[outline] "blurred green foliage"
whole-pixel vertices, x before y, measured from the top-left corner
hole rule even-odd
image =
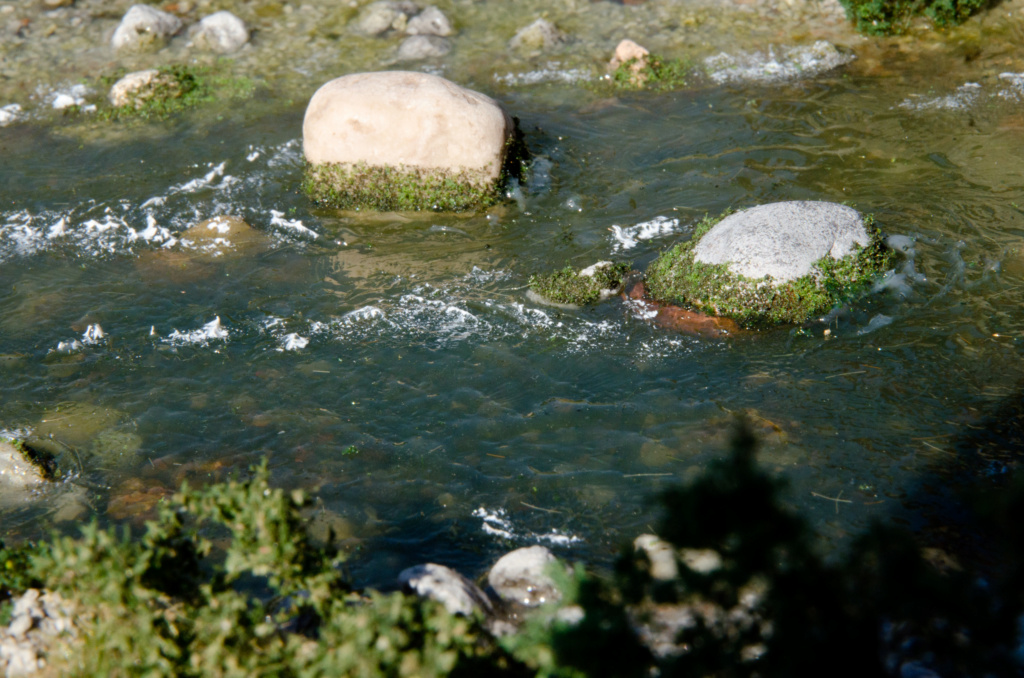
[[[990,0],[840,0],[846,11],[847,15],[855,24],[858,31],[871,35],[888,35],[905,33],[913,17],[923,15],[928,16],[939,27],[959,25],[975,13],[985,8],[990,4]]]
[[[0,601],[31,586],[47,587],[76,602],[80,639],[49,658],[52,669],[61,675],[242,676],[492,676],[801,676],[840,672],[861,676],[899,675],[903,664],[918,662],[944,676],[1013,675],[1018,619],[1024,606],[1024,543],[1017,538],[1024,515],[1024,490],[999,499],[985,494],[981,516],[1001,538],[1008,565],[987,579],[965,571],[940,571],[925,560],[910,534],[879,525],[857,540],[848,559],[827,564],[815,550],[807,524],[779,502],[780,483],[758,470],[753,437],[741,426],[730,453],[689,486],[672,489],[660,496],[666,511],[659,530],[677,574],[655,576],[655,566],[644,552],[625,547],[612,573],[600,576],[578,566],[551,572],[563,589],[563,601],[537,611],[516,633],[495,640],[482,618],[453,616],[440,605],[398,593],[356,592],[340,575],[338,555],[329,543],[318,547],[307,537],[300,511],[307,501],[301,493],[271,488],[265,463],[248,477],[197,491],[184,487],[138,538],[89,524],[77,538],[55,536],[49,543],[0,549]],[[639,629],[667,610],[690,616],[657,650]],[[710,566],[697,566],[688,553],[714,554]]]

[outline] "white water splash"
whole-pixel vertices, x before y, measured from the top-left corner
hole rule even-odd
[[[922,97],[916,96],[908,98],[899,104],[900,108],[913,111],[936,110],[964,110],[973,106],[977,101],[982,90],[982,86],[978,83],[968,82],[958,87],[953,94],[936,97]]]
[[[824,73],[852,61],[855,57],[851,54],[844,54],[828,41],[818,41],[809,46],[773,47],[766,52],[759,52],[730,54],[724,53],[708,57],[704,61],[708,77],[717,84],[733,82],[756,82],[765,83],[811,77]]]
[[[6,126],[22,119],[23,115],[23,109],[18,103],[13,103],[0,107],[0,127]]]
[[[593,75],[589,69],[573,68],[562,68],[559,62],[549,62],[545,67],[524,73],[515,73],[509,72],[504,75],[494,75],[495,81],[510,86],[536,85],[537,84],[555,82],[569,84],[574,84],[582,82],[588,82],[593,79]]]
[[[661,216],[658,216],[651,220],[626,227],[615,225],[610,226],[613,242],[613,252],[632,249],[642,241],[673,234],[678,232],[680,223],[678,219]]]
[[[229,336],[228,330],[223,327],[219,315],[213,320],[206,324],[200,329],[183,332],[175,330],[162,341],[175,346],[191,345],[207,346],[211,340],[227,340]]]
[[[557,546],[570,546],[585,542],[582,538],[576,535],[564,534],[556,529],[546,533],[526,532],[519,531],[508,518],[505,508],[494,511],[481,507],[473,511],[471,515],[482,520],[481,529],[486,534],[501,539],[512,541],[521,541],[538,543],[545,542]]]
[[[305,226],[301,220],[285,218],[284,213],[276,210],[270,210],[272,216],[271,221],[271,225],[298,233],[315,239],[319,237],[317,233],[311,229]]]

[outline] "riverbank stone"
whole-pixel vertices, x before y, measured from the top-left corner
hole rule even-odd
[[[303,189],[315,202],[327,206],[351,209],[461,211],[497,201],[504,178],[517,176],[525,150],[513,119],[491,98],[459,86],[439,76],[415,72],[391,71],[342,76],[323,85],[311,98],[303,123],[303,151],[308,165]]]
[[[545,546],[535,545],[514,550],[504,555],[493,565],[488,574],[488,584],[504,602],[517,606],[531,608],[561,600],[561,593],[550,574],[551,569],[559,566],[559,561]]]
[[[137,51],[162,47],[170,37],[179,32],[183,25],[179,18],[171,14],[146,5],[133,5],[125,14],[112,36],[111,43],[114,50]]]
[[[42,470],[37,466],[27,459],[20,447],[12,441],[0,440],[0,505],[12,505],[28,499],[31,495],[32,491],[42,485],[45,481]]]
[[[406,30],[406,34],[445,37],[450,36],[454,31],[451,22],[443,12],[435,6],[428,6],[409,21]]]
[[[665,251],[647,270],[647,291],[656,300],[693,307],[704,312],[733,318],[745,326],[760,326],[791,322],[800,323],[867,289],[874,277],[891,266],[893,254],[869,218],[865,218],[852,208],[829,202],[793,201],[758,206],[718,219],[706,219],[696,227],[691,240]]]
[[[236,51],[244,46],[250,40],[250,32],[244,21],[229,11],[223,10],[205,17],[190,30],[191,42],[196,48],[223,54]]]
[[[409,19],[418,13],[419,9],[412,1],[379,0],[365,6],[357,16],[353,24],[354,31],[369,36],[379,36],[390,30],[404,31],[409,23]]]
[[[450,614],[458,614],[469,616],[475,613],[491,614],[493,610],[491,602],[485,593],[475,584],[464,576],[448,567],[433,563],[429,563],[408,568],[399,573],[398,582],[406,591],[442,604]]]

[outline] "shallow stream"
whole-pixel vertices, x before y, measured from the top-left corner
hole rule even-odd
[[[1024,274],[1024,79],[1023,4],[1011,1],[956,31],[882,40],[860,38],[833,16],[757,15],[758,7],[652,1],[633,8],[605,2],[551,3],[551,19],[579,37],[555,54],[509,56],[505,43],[541,3],[440,2],[461,27],[449,58],[402,67],[429,70],[493,96],[519,119],[535,162],[522,194],[477,214],[358,214],[316,209],[301,194],[301,122],[307,96],[331,76],[394,66],[388,49],[343,41],[349,61],[317,57],[334,39],[328,27],[304,43],[296,68],[265,73],[253,98],[153,123],[106,123],[83,115],[30,114],[0,131],[0,431],[51,438],[68,479],[30,504],[0,507],[0,539],[19,539],[86,520],[137,522],[184,480],[203,485],[268,458],[275,482],[311,492],[316,530],[331,526],[355,553],[349,567],[362,584],[388,586],[403,567],[430,560],[475,574],[508,548],[542,542],[568,558],[607,564],[620,544],[657,524],[657,491],[693,477],[725,452],[735,415],[745,415],[760,438],[764,468],[790,482],[785,500],[814,524],[824,551],[842,547],[875,518],[938,531],[955,506],[936,480],[936,468],[964,468],[982,480],[1003,474],[1012,460],[1000,455],[970,456],[964,441],[1021,394]],[[906,256],[873,293],[805,327],[784,327],[715,341],[661,330],[621,299],[573,312],[539,305],[526,298],[527,277],[565,265],[624,259],[641,268],[709,213],[792,199],[847,202],[875,219]],[[697,63],[724,52],[732,68],[712,65],[686,89],[667,93],[617,91],[597,79],[625,24],[634,40]],[[242,243],[192,243],[182,234],[199,221],[221,214],[240,215],[255,231]],[[838,45],[847,64],[818,69],[799,52],[823,37]],[[259,60],[242,54],[242,71]]]

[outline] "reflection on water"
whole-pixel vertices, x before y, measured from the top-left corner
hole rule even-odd
[[[316,498],[315,525],[334,526],[347,545],[367,545],[351,568],[364,582],[386,584],[401,567],[426,559],[473,568],[510,545],[540,542],[599,563],[653,522],[652,495],[670,484],[691,478],[723,451],[733,417],[745,415],[763,441],[762,463],[791,482],[788,500],[813,520],[827,549],[875,518],[920,522],[920,474],[953,454],[950,440],[1015,391],[1021,370],[1024,190],[1019,160],[1024,134],[1011,79],[994,77],[969,87],[956,80],[878,77],[862,62],[843,71],[772,85],[742,82],[668,94],[617,96],[575,85],[501,85],[500,97],[521,119],[537,161],[522,206],[512,202],[475,215],[340,213],[312,208],[296,190],[301,173],[296,105],[272,111],[253,133],[229,120],[181,123],[175,134],[148,140],[104,139],[85,143],[33,126],[0,129],[0,144],[13,159],[0,168],[0,185],[17,185],[0,206],[0,429],[41,437],[74,477],[31,506],[5,511],[0,537],[38,534],[58,519],[52,508],[71,491],[86,514],[138,523],[181,481],[205,484],[269,456],[276,483],[307,488]],[[576,312],[540,306],[526,299],[526,281],[533,272],[615,258],[643,267],[708,213],[792,198],[846,201],[874,217],[907,255],[874,293],[804,328],[783,327],[722,342],[670,334],[618,299]],[[187,236],[188,228],[217,215],[238,215],[253,229],[244,241],[215,243]],[[67,169],[65,181],[55,181],[54,157]],[[31,150],[13,137],[28,133],[35,139]]]

